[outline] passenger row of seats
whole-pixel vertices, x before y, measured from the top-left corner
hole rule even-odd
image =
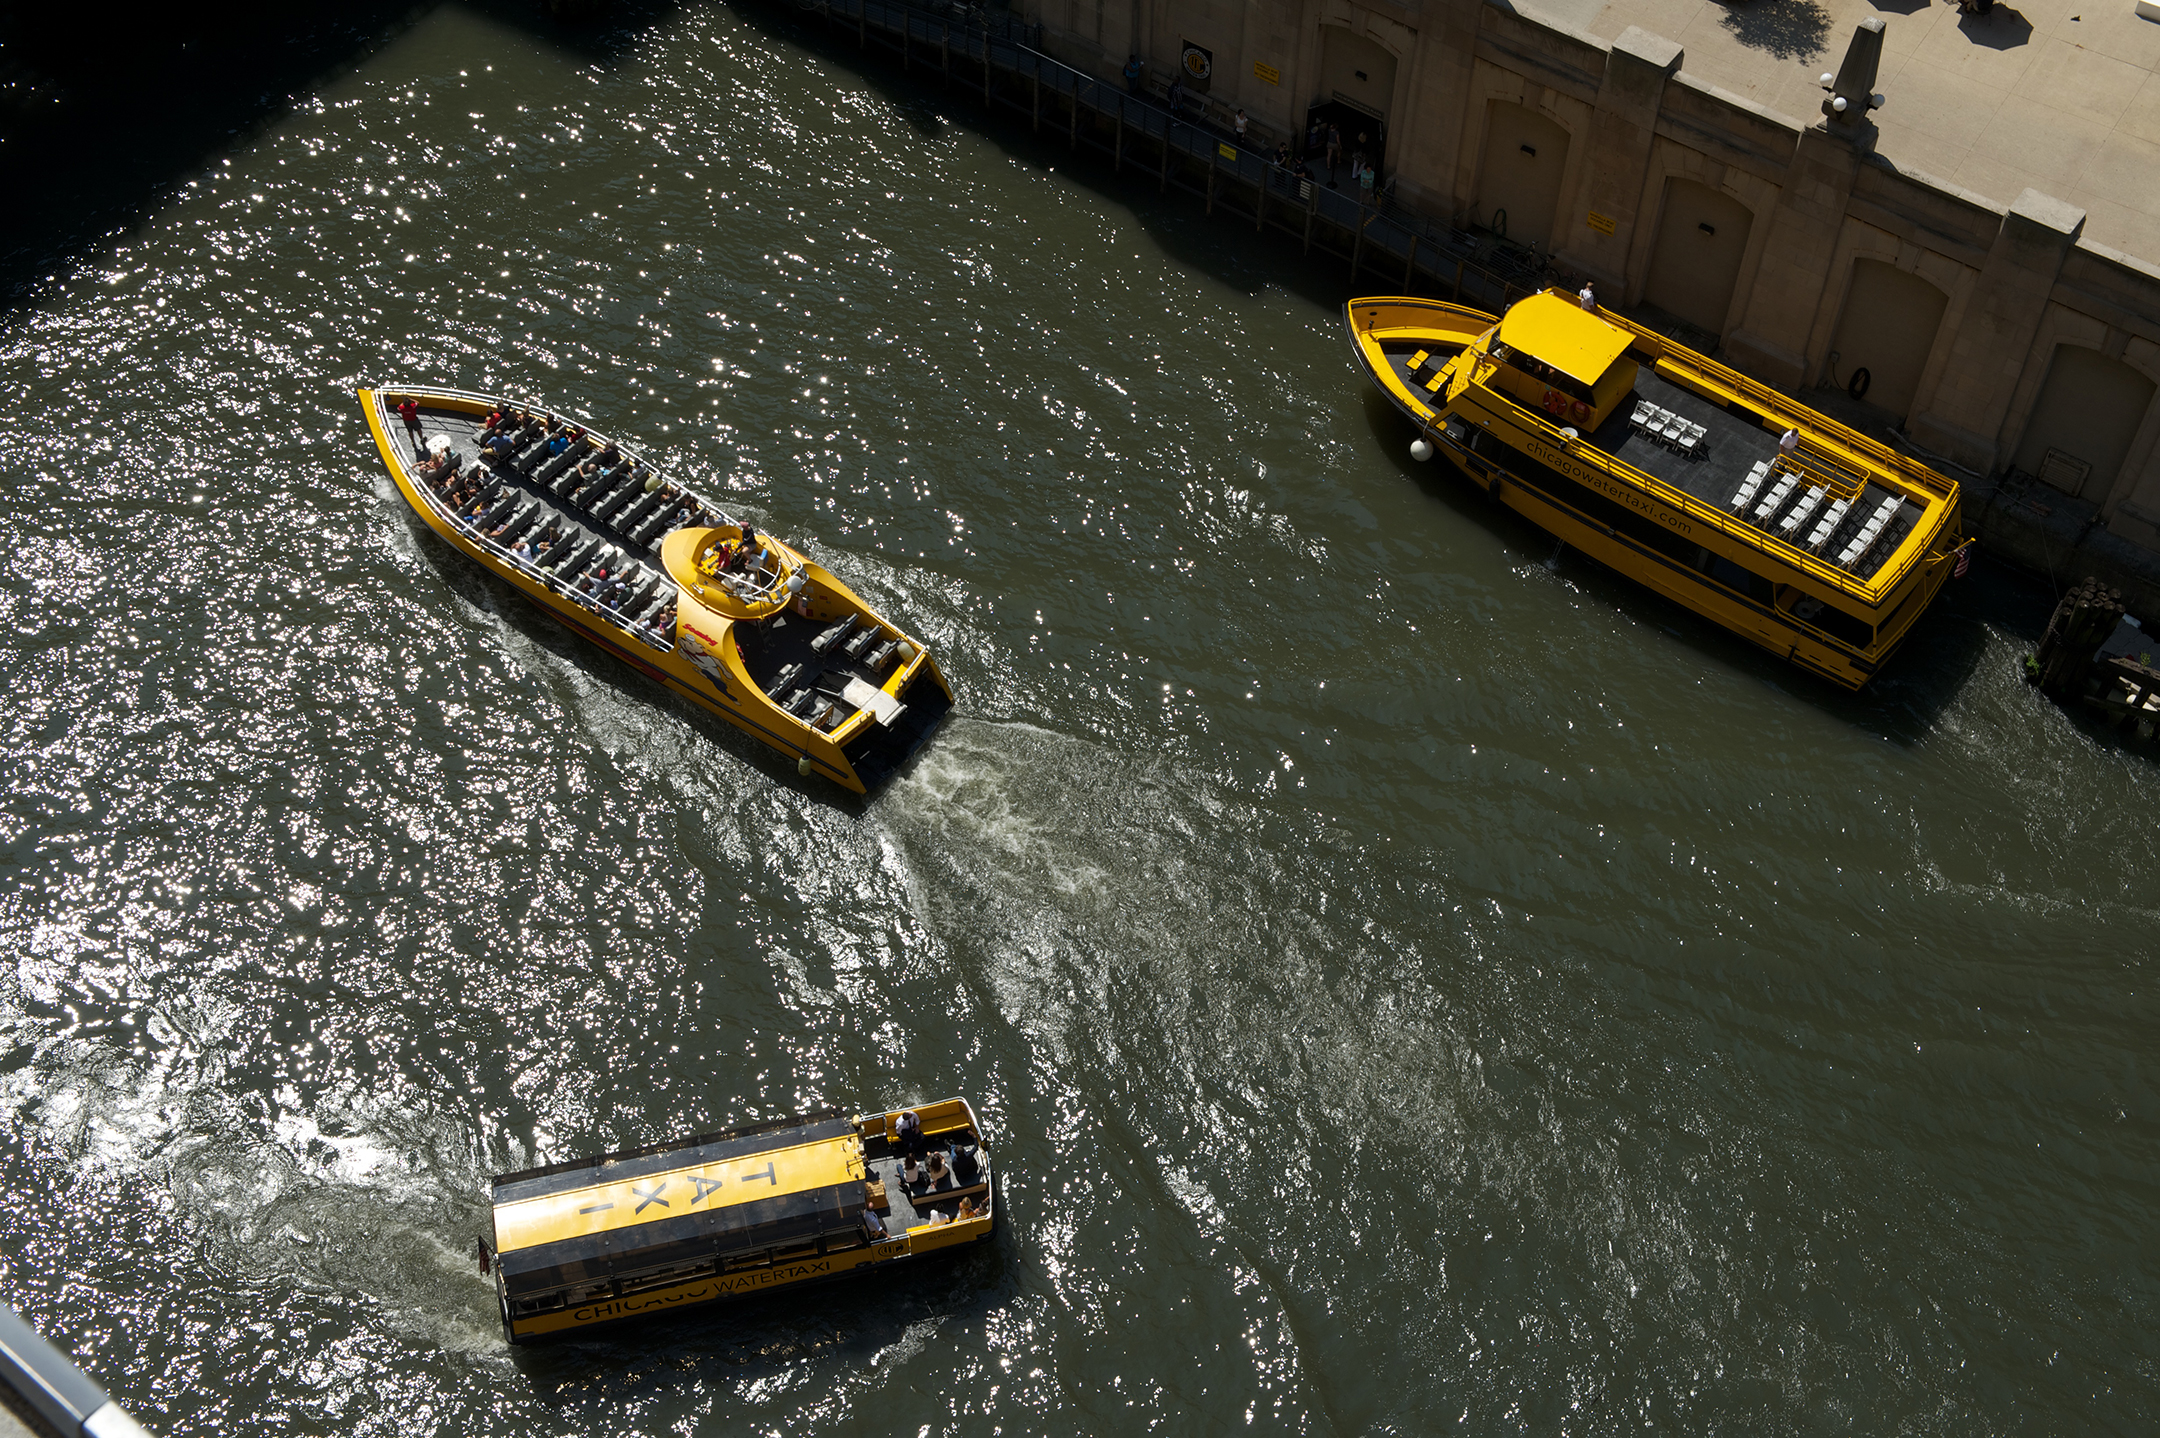
[[[901,641],[896,637],[882,639],[880,627],[852,613],[828,627],[809,642],[813,657],[783,666],[764,690],[783,710],[816,727],[842,707],[838,696],[817,686],[836,669],[842,683],[862,676],[850,672],[837,661],[849,661],[867,671],[869,681],[879,680],[898,652]]]
[[[545,557],[530,566],[550,576],[565,592],[590,603],[576,588],[581,579],[598,570],[608,570],[610,581],[623,578],[630,590],[622,602],[607,609],[629,626],[641,624],[659,614],[670,600],[664,571],[633,559],[624,578],[621,547],[581,526],[553,505],[499,475],[481,493],[489,507],[478,521],[457,517],[485,543],[507,551],[552,520],[564,529]],[[477,464],[467,477],[486,478],[486,468]]]
[[[581,485],[580,464],[608,452],[582,436],[552,458],[546,449],[554,437],[542,429],[529,432],[518,450],[497,469],[509,471],[604,524],[644,549],[663,533],[678,510],[689,508],[691,523],[709,517],[702,504],[684,492],[668,497],[665,483],[645,490],[653,471],[618,450],[616,459],[596,477]]]
[[[1852,501],[1839,497],[1825,505],[1829,488],[1820,484],[1803,486],[1806,476],[1797,470],[1782,468],[1771,459],[1759,460],[1730,500],[1730,508],[1755,526],[1820,555],[1828,551],[1853,509]],[[1884,498],[1838,553],[1835,563],[1851,571],[1865,558],[1904,502],[1901,496]],[[1786,507],[1798,492],[1797,501]]]

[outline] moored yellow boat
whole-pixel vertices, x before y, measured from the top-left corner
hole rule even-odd
[[[1502,318],[1438,301],[1401,297],[1354,298],[1344,313],[1360,366],[1421,432],[1414,451],[1439,454],[1510,507],[1586,554],[1789,660],[1847,687],[1859,688],[1885,663],[1951,572],[1962,540],[1959,486],[1926,466],[1671,340],[1555,290],[1519,300]]]
[[[886,620],[830,573],[787,544],[736,521],[621,446],[570,418],[491,396],[444,389],[360,389],[357,394],[379,451],[402,496],[425,524],[583,638],[796,760],[802,773],[820,773],[854,792],[868,792],[889,777],[932,733],[952,705],[951,688],[922,644]]]

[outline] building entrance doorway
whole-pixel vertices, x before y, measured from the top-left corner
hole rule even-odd
[[[1332,123],[1341,135],[1341,179],[1348,180],[1350,159],[1360,150],[1360,135],[1367,137],[1362,149],[1378,176],[1385,176],[1386,125],[1383,120],[1360,108],[1337,100],[1324,100],[1313,103],[1308,112],[1306,140],[1308,162],[1318,172],[1324,159],[1328,127]]]
[[[1396,57],[1374,41],[1341,25],[1322,25],[1320,80],[1307,116],[1307,147],[1324,152],[1327,125],[1333,123],[1340,131],[1345,164],[1361,148],[1378,175],[1385,176],[1386,137],[1397,71]],[[1367,137],[1361,147],[1359,135]]]

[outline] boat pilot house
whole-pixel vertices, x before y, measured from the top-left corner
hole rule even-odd
[[[575,1329],[831,1278],[989,1240],[994,1222],[988,1152],[966,1099],[853,1119],[828,1111],[498,1176],[493,1183],[494,1252],[492,1262],[506,1335],[513,1344]]]
[[[1521,300],[1502,318],[1442,302],[1408,298],[1353,299],[1345,315],[1360,364],[1431,445],[1479,485],[1569,544],[1787,659],[1849,687],[1859,688],[1884,663],[1951,572],[1962,541],[1957,484],[1912,459],[1668,339],[1554,290]]]

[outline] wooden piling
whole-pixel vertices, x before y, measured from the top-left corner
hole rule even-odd
[[[2090,575],[2061,598],[2037,650],[2028,665],[2028,677],[2058,702],[2082,697],[2094,666],[2097,650],[2115,630],[2123,614],[2120,591],[2102,585]]]
[[[949,40],[950,42],[950,24],[941,22],[940,54],[941,58],[941,88],[949,88],[951,73]]]
[[[1255,233],[1263,232],[1269,179],[1269,167],[1263,161],[1256,196]]]
[[[867,49],[867,0],[856,0],[858,12],[858,41],[859,49]]]
[[[1161,151],[1158,184],[1158,193],[1166,193],[1168,171],[1170,166],[1172,149],[1171,130],[1175,121],[1166,117],[1165,124],[1161,140]]]
[[[1359,217],[1354,238],[1350,272],[1353,281],[1357,278],[1360,266],[1366,226],[1369,220],[1364,211],[1364,206],[1359,204]]]
[[[1077,152],[1078,133],[1081,103],[1079,86],[1077,81],[1072,89],[1069,146],[1072,151]]]
[[[1312,241],[1312,235],[1317,212],[1318,182],[1314,179],[1307,182],[1306,213],[1303,231],[1303,253],[1309,254]]]
[[[985,28],[981,33],[983,73],[983,98],[986,109],[993,106],[992,80],[993,70],[991,37]]]
[[[1123,141],[1126,126],[1125,117],[1124,95],[1118,97],[1113,153],[1113,174],[1121,174]]]
[[[1208,154],[1208,175],[1207,179],[1205,213],[1211,216],[1215,195],[1219,158],[1215,143],[1211,142]]]
[[[1407,249],[1403,285],[1406,292],[1410,290],[1414,282],[1415,262],[1421,236],[1413,231]]]
[[[1041,108],[1040,104],[1041,96],[1040,73],[1039,64],[1033,68],[1031,78],[1031,131],[1039,135],[1040,129]]]

